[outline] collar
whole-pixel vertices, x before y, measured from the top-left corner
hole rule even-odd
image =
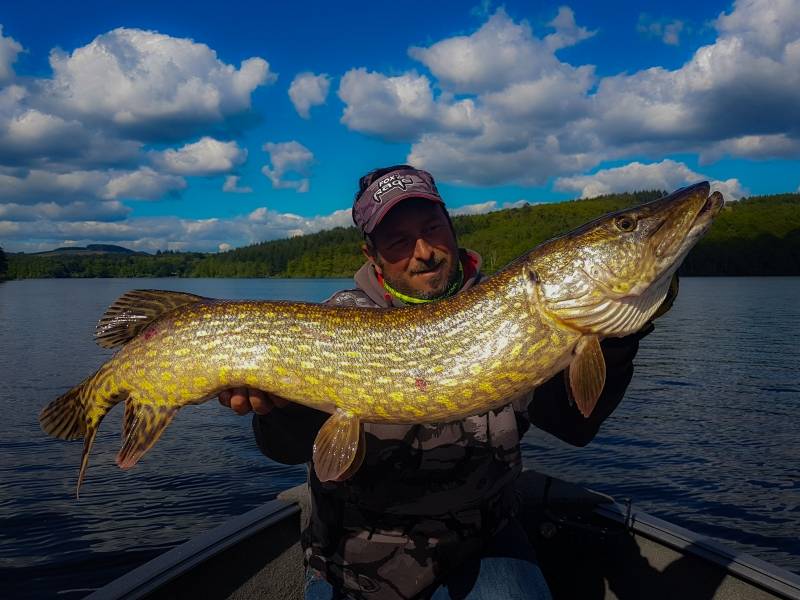
[[[423,299],[407,295],[391,287],[384,279],[381,274],[375,272],[379,282],[389,294],[400,300],[406,304],[423,304],[446,298],[456,294],[462,288],[464,279],[464,272],[461,259],[458,263],[458,277],[441,296],[435,298]]]
[[[371,262],[367,262],[357,271],[354,278],[356,286],[368,295],[373,302],[381,307],[398,307],[408,305],[402,299],[389,292],[380,281]],[[461,248],[459,252],[460,263],[463,273],[462,285],[455,293],[459,293],[481,281],[483,277],[480,271],[482,260],[479,254],[471,250]]]

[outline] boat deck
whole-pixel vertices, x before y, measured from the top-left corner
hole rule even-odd
[[[533,472],[524,472],[517,486],[524,500],[523,520],[555,599],[610,600],[620,599],[749,600],[775,599],[800,600],[800,577],[770,564],[642,512],[616,503],[608,496]],[[89,600],[223,598],[243,600],[271,598],[302,599],[303,571],[299,535],[302,512],[308,509],[304,485],[282,493],[278,498],[235,518],[163,554],[93,593]]]

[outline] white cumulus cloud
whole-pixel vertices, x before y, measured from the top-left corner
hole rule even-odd
[[[499,9],[473,35],[451,37],[436,43],[427,48],[411,47],[408,54],[425,65],[445,88],[462,93],[479,93],[499,90],[512,83],[528,80],[559,65],[547,43],[533,36],[527,23],[516,24],[503,9]]]
[[[160,173],[149,167],[142,167],[134,171],[128,172],[118,175],[113,175],[105,185],[103,197],[109,199],[116,199],[121,198],[125,199],[158,200],[168,193],[186,188],[186,181],[181,177],[169,174]]]
[[[24,228],[38,227],[41,232],[52,230],[49,221],[67,231],[79,222],[91,223],[126,220],[131,210],[125,203],[132,200],[157,200],[172,196],[188,186],[185,176],[214,176],[230,174],[246,159],[246,152],[234,141],[221,141],[208,134],[231,136],[241,132],[228,121],[250,110],[253,90],[276,79],[265,60],[258,57],[247,58],[238,67],[224,62],[205,44],[152,31],[120,28],[98,36],[88,44],[68,51],[54,49],[49,57],[53,76],[15,76],[12,66],[23,46],[0,30],[0,215],[6,230],[18,230],[13,224],[18,221],[27,223],[23,229],[41,241],[41,236]],[[148,149],[147,142],[159,141],[159,151]],[[65,233],[56,235],[61,241],[74,238]],[[234,184],[228,191],[245,191]]]
[[[500,210],[515,208],[519,208],[531,204],[526,200],[518,200],[518,201],[499,203],[495,200],[491,200],[480,203],[468,204],[447,210],[452,216],[483,214]]]
[[[101,171],[83,171],[77,170],[64,173],[54,173],[46,170],[32,169],[7,169],[0,173],[0,202],[6,202],[18,204],[35,204],[43,202],[55,202],[59,204],[64,204],[87,199],[101,199],[102,191],[110,177]]]
[[[123,219],[132,211],[120,202],[115,200],[99,203],[76,201],[65,204],[59,204],[55,202],[43,202],[27,205],[12,203],[0,203],[0,220],[21,221],[35,221],[45,219],[57,221],[79,221],[90,219],[101,221],[114,221]]]
[[[134,162],[142,146],[141,142],[120,139],[112,134],[94,129],[77,120],[63,117],[33,108],[30,104],[36,104],[38,100],[34,92],[19,84],[10,84],[0,88],[0,165],[14,165],[44,168],[49,166],[61,170],[72,168],[84,169],[93,165],[118,165]]]
[[[486,185],[514,182],[539,185],[552,175],[590,166],[597,160],[591,153],[597,143],[564,131],[570,122],[587,115],[591,107],[586,94],[594,84],[594,69],[590,66],[574,67],[558,60],[554,54],[556,49],[591,34],[576,24],[571,10],[561,10],[551,24],[562,37],[546,42],[535,37],[526,23],[517,24],[500,8],[474,34],[445,39],[426,48],[410,48],[410,55],[423,63],[438,78],[434,85],[426,76],[411,72],[391,77],[361,69],[349,71],[341,81],[339,94],[346,105],[342,120],[349,128],[389,139],[411,140],[413,144],[407,161],[436,172],[439,177],[452,182]],[[436,83],[445,90],[437,96],[433,92]],[[450,91],[468,95],[456,97]]]
[[[308,234],[336,227],[348,227],[353,225],[350,209],[337,210],[330,214],[311,217],[304,217],[290,213],[282,213],[261,207],[252,211],[246,218],[253,229],[259,231],[268,239]]]
[[[709,179],[713,190],[720,190],[728,200],[737,200],[747,193],[737,179],[718,181],[693,171],[683,163],[668,159],[659,162],[647,164],[639,162],[633,162],[623,166],[601,170],[593,174],[558,178],[555,183],[555,189],[578,192],[584,198],[619,192],[642,190],[658,190],[671,191],[689,184]]]
[[[461,136],[447,135],[426,135],[418,142],[413,145],[408,157],[408,162],[432,172],[440,179],[461,184],[496,185],[513,182],[529,185],[541,184],[554,174],[590,168],[597,160],[579,148],[575,153],[564,152],[557,136],[547,135],[540,139],[530,139],[522,132],[515,132],[504,124],[499,124],[494,134],[473,140],[464,140]]]
[[[700,150],[700,158],[701,164],[712,163],[727,155],[752,159],[789,158],[800,156],[800,137],[791,137],[785,133],[764,135],[745,135],[720,141]]]
[[[6,82],[15,76],[13,65],[16,62],[17,56],[23,49],[22,45],[12,37],[3,35],[3,26],[0,24],[0,83]]]
[[[742,136],[787,133],[797,139],[800,120],[800,19],[796,1],[747,0],[736,2],[731,13],[721,15],[717,21],[718,37],[714,43],[698,49],[687,63],[675,71],[656,67],[631,74],[605,78],[600,83],[595,99],[597,111],[594,129],[608,145],[649,144],[658,149],[699,148],[701,144]]]
[[[324,104],[328,94],[330,85],[330,77],[325,74],[316,75],[310,72],[306,72],[296,75],[289,88],[288,94],[297,112],[303,119],[310,119],[310,107]]]
[[[412,72],[392,78],[360,68],[348,71],[341,79],[338,95],[347,106],[342,117],[342,122],[352,129],[368,133],[376,133],[388,138],[400,139],[412,137],[432,124],[432,116],[434,109],[433,96],[428,78]]]
[[[247,186],[239,186],[239,181],[240,177],[236,175],[228,175],[225,179],[223,186],[223,191],[229,193],[250,193],[253,191],[251,187]]]
[[[0,170],[0,203],[46,206],[56,204],[65,207],[79,202],[86,217],[90,216],[92,206],[96,206],[99,215],[106,213],[108,209],[108,201],[125,199],[144,200],[156,200],[165,195],[186,188],[186,183],[183,177],[162,173],[146,166],[133,170],[78,170],[60,173],[36,169],[12,169]]]
[[[206,136],[196,142],[185,145],[177,149],[169,149],[157,154],[153,161],[167,172],[179,175],[214,175],[227,173],[245,161],[247,154],[247,150],[240,148],[235,141],[223,142]]]
[[[396,76],[387,76],[360,68],[348,71],[341,79],[338,95],[346,105],[341,121],[349,128],[393,140],[410,140],[429,130],[445,130],[461,133],[474,133],[480,130],[482,125],[475,112],[474,102],[470,99],[454,100],[449,97],[434,100],[430,79],[413,71]]]
[[[192,40],[139,29],[119,28],[94,38],[92,42],[69,53],[54,50],[49,57],[54,79],[43,83],[42,102],[56,113],[76,116],[87,122],[99,121],[131,136],[147,139],[172,139],[250,108],[250,97],[256,87],[273,82],[276,77],[264,59],[257,57],[245,59],[238,69],[219,60],[215,52],[206,45]]]
[[[526,22],[513,20],[502,8],[496,11],[474,33],[438,40],[426,47],[411,47],[408,54],[428,68],[430,75],[412,71],[392,75],[360,69],[350,70],[340,82],[339,95],[345,105],[341,121],[351,129],[388,140],[411,141],[407,161],[435,172],[440,179],[459,183],[483,185],[516,183],[540,185],[555,177],[587,171],[607,161],[619,161],[634,156],[652,160],[679,153],[695,153],[706,163],[728,155],[762,159],[800,157],[800,15],[796,0],[739,0],[715,21],[716,39],[699,49],[680,67],[669,69],[656,66],[628,73],[598,77],[592,64],[572,65],[556,56],[560,48],[597,34],[584,26],[572,10],[563,6],[549,25],[556,31],[538,38]],[[674,19],[658,21],[656,29],[667,43],[677,43],[686,26]]]
[[[597,31],[589,31],[586,27],[581,27],[576,24],[573,10],[566,6],[560,6],[557,15],[548,25],[555,29],[554,33],[547,35],[544,39],[546,46],[553,51],[574,45],[579,42],[595,35]]]
[[[187,219],[169,216],[163,217],[131,218],[116,221],[112,215],[105,221],[90,219],[52,218],[46,214],[48,209],[36,207],[37,213],[29,212],[29,218],[24,220],[6,220],[5,214],[0,211],[0,235],[5,250],[31,252],[50,249],[62,245],[85,245],[91,243],[115,243],[131,249],[153,252],[157,250],[194,250],[211,252],[222,251],[255,243],[310,233],[339,226],[346,227],[353,226],[349,208],[311,217],[279,212],[262,207],[247,214],[241,214],[229,218]],[[67,218],[69,207],[54,208]]]
[[[800,32],[800,13],[796,0],[737,0],[732,11],[719,16],[715,24],[723,39],[737,39],[754,54],[762,54],[779,59],[785,56],[790,47],[797,43]]]
[[[278,143],[268,142],[262,147],[269,155],[269,164],[262,167],[262,172],[271,182],[274,189],[294,189],[299,193],[306,193],[309,189],[309,182],[308,175],[315,156],[308,148],[296,141]]]

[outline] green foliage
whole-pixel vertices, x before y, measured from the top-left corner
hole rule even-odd
[[[349,277],[363,262],[360,236],[356,228],[337,228],[315,234],[261,243],[217,254],[162,252],[152,255],[106,254],[78,255],[8,255],[8,278],[56,277]],[[800,275],[800,193],[748,198],[727,204],[707,235],[687,257],[680,272],[689,275]],[[491,273],[543,241],[559,235],[606,213],[661,197],[662,191],[644,191],[557,203],[532,205],[480,215],[460,216],[453,219],[461,246],[475,249],[484,256],[484,272]]]
[[[360,250],[360,238],[356,229],[340,227],[310,235],[261,243],[218,254],[207,255],[194,265],[191,275],[198,277],[349,277],[359,267],[363,259]]]
[[[7,275],[8,266],[7,259],[2,247],[0,247],[0,281],[6,279]]]
[[[9,277],[18,279],[29,278],[66,278],[70,277],[83,278],[106,277],[166,277],[173,276],[184,277],[188,275],[192,265],[205,255],[198,253],[163,253],[155,256],[119,254],[59,255],[44,256],[19,254],[11,256],[9,262]]]

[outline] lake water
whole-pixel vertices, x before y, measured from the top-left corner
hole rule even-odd
[[[123,472],[115,467],[122,410],[115,408],[99,432],[79,501],[74,496],[82,443],[51,439],[40,431],[36,417],[43,406],[96,369],[111,354],[93,343],[94,324],[107,306],[122,293],[133,288],[174,289],[213,297],[322,300],[336,290],[351,286],[351,280],[98,279],[13,281],[0,284],[0,577],[3,598],[79,598],[122,573],[202,531],[273,498],[278,491],[305,481],[305,469],[272,463],[260,454],[252,439],[249,417],[239,417],[213,401],[181,412],[159,442],[135,469]],[[677,303],[641,345],[634,378],[625,399],[589,447],[575,449],[535,429],[526,435],[523,445],[526,466],[606,492],[618,499],[630,498],[637,507],[800,574],[800,306],[800,278],[684,278]]]

